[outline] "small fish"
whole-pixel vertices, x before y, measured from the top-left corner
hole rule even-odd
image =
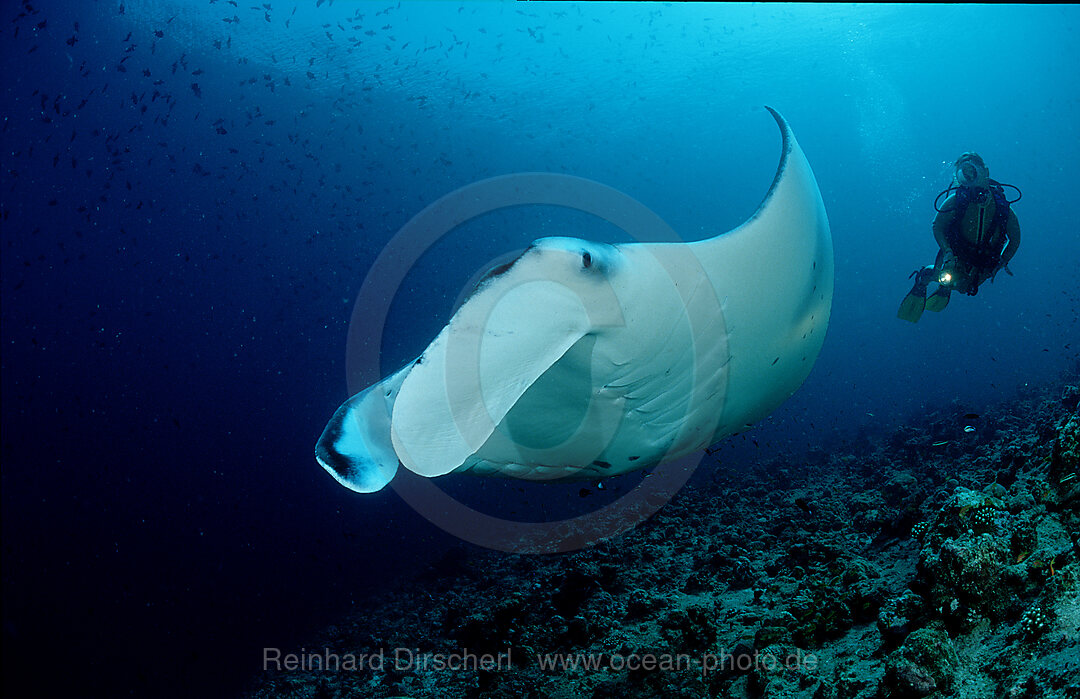
[[[935,442],[931,445],[935,447],[947,445],[949,443],[947,439],[942,441]]]

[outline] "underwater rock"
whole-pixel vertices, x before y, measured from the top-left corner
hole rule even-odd
[[[887,643],[897,644],[905,638],[924,615],[925,602],[921,597],[910,590],[906,590],[902,595],[890,599],[882,605],[879,611],[877,621],[878,627]]]
[[[1064,407],[1071,410],[1075,410],[1080,402],[1080,387],[1073,385],[1068,385],[1063,388],[1060,401]]]
[[[788,611],[784,611],[778,614],[772,615],[762,620],[761,625],[755,634],[753,647],[760,648],[776,644],[789,644],[793,643],[791,629],[797,626],[798,622],[794,616]]]
[[[717,639],[717,627],[718,611],[713,605],[694,605],[681,609],[675,609],[660,619],[660,628],[672,642],[672,646],[699,654],[710,652],[715,646]]]
[[[637,620],[651,615],[664,606],[667,601],[665,598],[650,591],[638,588],[631,591],[628,596],[626,603],[626,620]]]
[[[886,662],[884,696],[890,699],[903,699],[909,697],[923,697],[935,692],[947,693],[952,689],[959,660],[951,639],[943,629],[937,626],[917,630],[910,634],[902,646],[888,656]]]
[[[702,571],[695,571],[691,573],[683,587],[683,592],[690,594],[694,594],[704,592],[716,588],[716,583],[714,578],[708,574]]]
[[[1051,488],[1056,492],[1056,501],[1062,504],[1075,501],[1080,494],[1080,413],[1074,413],[1057,431],[1050,463],[1049,477]]]
[[[762,648],[755,653],[755,661],[749,674],[749,687],[760,696],[778,699],[785,697],[813,696],[821,681],[817,656],[791,644],[774,644]]]
[[[965,534],[959,538],[947,540],[939,549],[925,548],[917,566],[928,589],[925,598],[940,618],[948,619],[959,627],[966,627],[972,621],[967,615],[970,610],[995,620],[1002,620],[1019,611],[1019,600],[1008,582],[1016,577],[1007,575],[1010,558],[1007,542],[990,534]]]
[[[964,629],[975,623],[980,615],[997,621],[1015,617],[1020,611],[1020,596],[1026,591],[1029,569],[1025,561],[1037,547],[1037,532],[1032,523],[1032,513],[1010,514],[1003,501],[1008,494],[998,483],[982,492],[959,487],[932,518],[916,526],[911,533],[924,544],[918,562],[919,577],[913,584],[914,589],[924,597],[933,613],[939,618],[948,620],[954,629]]]

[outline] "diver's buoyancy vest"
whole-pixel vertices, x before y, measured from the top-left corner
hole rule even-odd
[[[996,268],[1000,262],[1000,255],[1007,241],[1007,226],[1009,205],[1001,186],[992,182],[989,188],[989,196],[977,196],[976,191],[968,187],[960,187],[955,190],[954,209],[958,212],[947,232],[946,238],[950,246],[964,261],[981,268]]]

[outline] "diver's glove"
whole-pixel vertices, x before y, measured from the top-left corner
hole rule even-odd
[[[991,283],[993,283],[995,279],[998,272],[1003,270],[1010,276],[1015,276],[1008,267],[1007,264],[1001,264],[994,270],[990,278]]]

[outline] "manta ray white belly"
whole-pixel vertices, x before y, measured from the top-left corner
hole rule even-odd
[[[607,245],[569,238],[540,239],[507,268],[483,281],[419,358],[345,403],[334,415],[316,446],[316,460],[342,484],[359,492],[376,492],[392,479],[399,464],[424,477],[461,472],[542,480],[604,477],[654,465],[705,447],[761,419],[788,398],[805,380],[822,346],[834,292],[832,243],[825,211],[813,173],[784,119],[771,110],[783,134],[783,153],[772,186],[755,215],[738,229],[695,243],[642,243]]]

